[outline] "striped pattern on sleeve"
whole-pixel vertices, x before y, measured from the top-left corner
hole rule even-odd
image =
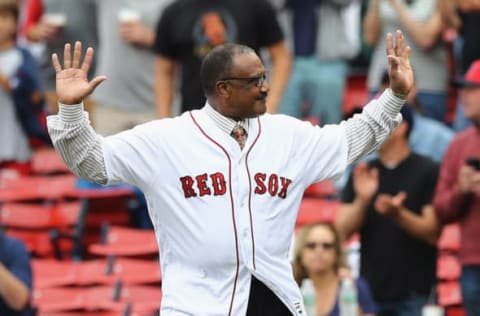
[[[387,89],[378,99],[370,101],[364,108],[362,113],[354,115],[354,117],[342,123],[345,127],[348,146],[348,164],[353,163],[378,148],[380,145],[401,122],[401,116],[399,112],[406,100],[394,96],[391,90]]]
[[[55,148],[66,164],[77,176],[96,183],[103,184],[107,183],[107,177],[102,148],[103,138],[94,131],[90,124],[88,113],[84,112],[83,108],[83,104],[71,105],[65,105],[59,104],[59,111],[58,115],[51,115],[47,119],[48,130]]]

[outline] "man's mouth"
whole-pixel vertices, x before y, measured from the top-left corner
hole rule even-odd
[[[258,99],[256,100],[261,101],[266,101],[267,97],[267,95],[263,95],[256,98]]]

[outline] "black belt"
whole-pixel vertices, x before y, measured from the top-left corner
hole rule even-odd
[[[266,286],[252,275],[247,311],[246,316],[292,316],[292,314],[279,298]]]

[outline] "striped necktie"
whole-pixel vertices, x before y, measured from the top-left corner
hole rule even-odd
[[[243,149],[245,145],[247,137],[247,133],[245,129],[241,126],[240,125],[236,125],[233,129],[230,135],[237,141],[241,149]]]

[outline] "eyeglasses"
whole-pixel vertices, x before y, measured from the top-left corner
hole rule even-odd
[[[267,71],[263,74],[258,76],[252,77],[228,77],[221,80],[219,81],[235,81],[233,80],[241,81],[245,81],[248,83],[246,84],[251,84],[259,88],[263,86],[265,82],[268,82],[269,78],[269,71]]]
[[[334,248],[335,244],[332,242],[308,242],[305,244],[305,248],[312,250],[316,249],[317,247],[321,247],[325,250],[330,250]]]

